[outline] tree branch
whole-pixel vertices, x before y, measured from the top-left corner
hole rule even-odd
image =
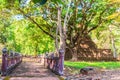
[[[64,20],[63,28],[65,40],[67,36],[66,34],[67,30],[67,26],[65,26],[69,23],[68,22],[67,20],[70,7],[70,5],[69,6],[68,4],[68,7]],[[71,3],[71,0],[69,2],[69,5]]]
[[[87,13],[86,15],[87,11],[87,8],[89,10],[87,6],[87,3],[85,1],[81,1],[80,3],[82,7],[82,24],[85,24],[86,25],[82,26],[81,34],[82,33],[84,33],[87,29],[87,28],[86,24],[84,23],[87,23]]]
[[[48,32],[43,29],[36,21],[29,16],[25,14],[25,12],[19,8],[18,9],[19,11],[30,20],[39,27],[41,31],[48,35],[52,38],[55,39],[53,35],[52,35]]]
[[[109,8],[107,8],[101,12],[99,18],[99,20],[97,21],[99,21],[97,25],[96,26],[91,28],[91,29],[88,30],[88,33],[99,27],[99,26],[102,22],[102,18],[101,20],[103,13],[104,15],[104,12]]]

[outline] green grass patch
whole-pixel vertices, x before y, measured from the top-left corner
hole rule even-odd
[[[78,68],[91,67],[95,67],[107,69],[113,69],[120,68],[120,62],[74,62],[66,61],[64,62],[65,66],[73,67],[74,68]]]

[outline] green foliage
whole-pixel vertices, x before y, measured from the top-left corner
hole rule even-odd
[[[119,53],[120,55],[120,48],[119,50],[120,42],[120,28],[117,26],[110,24],[112,25],[108,25],[109,27],[102,27],[102,26],[97,29],[90,34],[92,35],[90,35],[93,41],[97,44],[98,48],[106,49],[110,49],[113,50],[112,44],[111,41],[111,35],[114,39],[115,46],[117,50],[118,55]],[[112,30],[111,32],[110,32],[109,28],[110,26]]]
[[[18,3],[20,3],[18,0],[0,0],[0,14],[1,12],[0,19],[0,43],[2,43],[7,46],[9,50],[12,50],[20,52],[23,54],[31,55],[35,55],[35,56],[39,54],[47,52],[54,51],[54,43],[53,39],[52,39],[47,35],[42,32],[41,31],[36,25],[29,20],[28,19],[25,15],[30,15],[34,21],[35,20],[45,31],[49,30],[49,28],[44,27],[47,25],[49,27],[46,21],[44,20],[43,19],[40,14],[34,15],[36,11],[41,10],[37,8],[33,8],[33,4],[31,1],[30,6],[28,6],[21,9],[24,11],[25,11],[25,13],[23,17],[20,17],[23,15],[16,9],[21,8],[20,4],[18,6]],[[43,0],[39,3],[42,5],[47,2],[44,1],[46,0]],[[24,4],[27,5],[29,4]]]
[[[49,36],[42,32],[44,30],[45,31],[54,36],[55,36],[56,29],[57,23],[56,25],[57,19],[57,7],[60,6],[61,6],[62,10],[62,25],[68,8],[68,5],[70,5],[70,10],[68,13],[68,18],[67,16],[68,22],[67,27],[68,31],[67,33],[68,41],[76,41],[74,40],[79,32],[80,36],[83,36],[83,33],[88,33],[93,39],[98,41],[96,42],[100,48],[103,48],[103,44],[109,46],[110,44],[109,36],[105,36],[108,35],[109,35],[108,27],[111,23],[114,18],[114,16],[119,16],[117,15],[119,14],[114,12],[119,8],[115,5],[111,5],[112,2],[109,3],[108,0],[70,0],[73,2],[69,3],[69,0],[32,0],[27,4],[26,5],[28,6],[21,7],[19,1],[20,0],[0,0],[0,26],[0,41],[1,43],[5,43],[8,45],[9,49],[13,49],[26,54],[32,54],[37,55],[35,54],[43,53],[47,51],[53,51],[54,49],[54,41]],[[18,14],[23,15],[23,19],[21,20],[22,19],[14,20],[13,22],[13,17]],[[119,44],[118,42],[119,40],[119,35],[115,35],[116,37],[116,44],[120,45]],[[41,7],[37,6],[38,7],[35,6],[38,2],[40,6],[41,5],[45,4],[45,5]],[[94,32],[88,31],[93,28],[96,28],[92,30]],[[21,9],[24,13],[21,12],[17,9]],[[112,32],[116,34],[119,31],[116,31]],[[38,25],[34,25],[36,21]],[[72,46],[74,44],[67,44]],[[77,43],[75,42],[68,42],[71,43]],[[33,20],[31,20],[27,17],[29,17]],[[104,46],[105,49],[107,47],[105,46]],[[117,21],[119,21],[118,18]],[[79,24],[80,26],[80,27],[78,26]],[[40,28],[44,29],[42,30]],[[77,11],[76,13],[74,12]]]
[[[20,21],[16,22],[16,20],[11,26],[10,25],[7,29],[9,33],[8,37],[7,38],[7,45],[9,48],[10,49],[20,52],[24,54],[31,55],[36,55],[46,52],[53,51],[54,49],[54,45],[53,40],[49,39],[51,38],[49,37],[40,31],[39,28],[37,28],[34,24],[27,22],[29,21],[23,20],[25,21]]]

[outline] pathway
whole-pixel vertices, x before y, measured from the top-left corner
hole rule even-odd
[[[31,58],[24,58],[22,63],[9,75],[11,76],[10,80],[59,80],[56,75],[49,70],[43,67],[45,66],[41,65],[40,64],[39,59]]]

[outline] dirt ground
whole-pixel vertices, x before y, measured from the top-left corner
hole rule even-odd
[[[39,60],[41,59],[37,58],[23,58],[23,62],[9,75],[11,77],[10,80],[59,80],[57,76],[49,70],[47,69],[42,65],[41,65]],[[120,80],[120,69],[114,69],[110,70],[104,69],[99,69],[95,72],[92,72],[87,75],[84,75],[80,73],[80,69],[76,69],[68,67],[65,67],[64,72],[64,76],[62,76],[66,79],[64,80]]]
[[[10,76],[10,80],[59,80],[56,75],[49,70],[47,69],[42,65],[40,63],[38,58],[34,58],[30,57],[32,58],[23,58],[23,62],[18,66],[17,67],[9,76]]]
[[[120,80],[120,69],[113,69],[109,70],[105,69],[99,69],[95,71],[90,72],[86,75],[81,74],[79,69],[74,69],[66,67],[65,71],[65,75],[64,76],[69,80]]]

